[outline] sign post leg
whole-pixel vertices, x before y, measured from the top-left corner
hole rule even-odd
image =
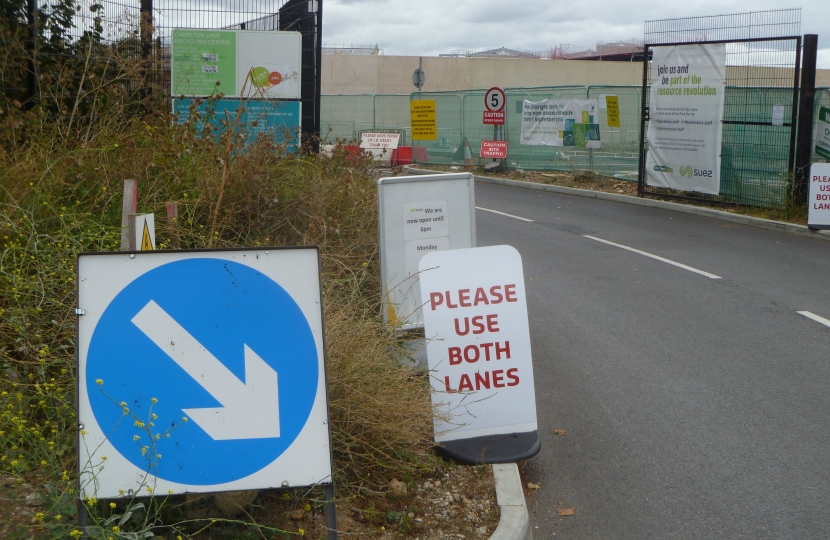
[[[336,509],[335,504],[335,496],[334,483],[325,486],[326,509],[326,516],[328,533],[327,538],[329,540],[337,540],[338,537],[337,532]]]

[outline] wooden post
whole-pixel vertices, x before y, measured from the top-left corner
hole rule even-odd
[[[178,225],[178,209],[177,202],[166,202],[167,222],[168,232],[170,239],[170,247],[173,249],[180,249],[180,237]]]
[[[136,213],[137,197],[137,181],[128,179],[124,181],[124,192],[122,210],[121,233],[120,251],[130,250],[130,240],[135,235],[130,235],[129,226],[129,216]]]

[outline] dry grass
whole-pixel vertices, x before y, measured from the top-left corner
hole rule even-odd
[[[115,69],[123,59],[114,56],[109,70],[118,76],[104,85],[98,79],[82,84],[76,101],[57,112],[45,105],[28,111],[8,99],[0,108],[0,260],[0,472],[15,475],[36,486],[52,485],[41,525],[58,538],[71,523],[75,462],[74,260],[77,252],[118,250],[120,234],[121,189],[124,179],[138,179],[140,211],[156,213],[158,247],[171,246],[173,231],[166,230],[165,203],[175,200],[179,206],[178,232],[182,248],[229,247],[275,245],[319,245],[322,255],[329,390],[335,460],[339,485],[350,493],[373,492],[391,477],[412,478],[430,462],[424,451],[431,444],[432,418],[428,382],[393,360],[402,353],[391,329],[380,322],[376,190],[368,162],[350,161],[340,152],[331,157],[286,155],[284,146],[263,138],[252,145],[238,134],[198,133],[193,125],[179,126],[170,120],[165,102],[158,108],[124,86],[122,78],[129,68]]]

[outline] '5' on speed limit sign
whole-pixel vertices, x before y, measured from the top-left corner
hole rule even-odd
[[[506,100],[503,90],[497,87],[493,87],[486,92],[485,97],[485,105],[488,110],[492,112],[496,112],[501,111],[504,107]]]

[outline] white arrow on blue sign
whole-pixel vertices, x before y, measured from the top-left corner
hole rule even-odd
[[[88,254],[78,257],[79,307],[86,312],[79,319],[79,420],[82,425],[79,472],[86,483],[83,494],[105,499],[148,487],[154,491],[184,493],[329,483],[331,475],[330,449],[323,354],[318,255],[316,249]]]

